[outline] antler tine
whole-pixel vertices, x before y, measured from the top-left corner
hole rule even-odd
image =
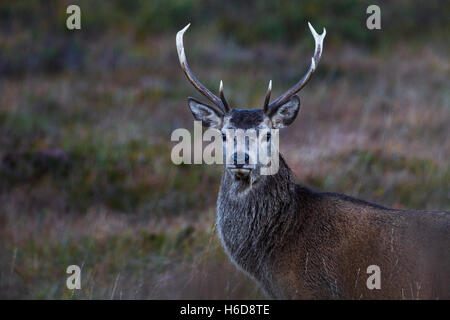
[[[311,76],[314,72],[318,63],[319,63],[322,54],[323,48],[323,41],[325,37],[326,33],[326,29],[324,27],[322,34],[318,34],[308,21],[308,25],[313,36],[315,41],[315,48],[314,55],[311,59],[311,64],[308,70],[305,75],[301,79],[301,80],[279,97],[270,104],[268,108],[274,108],[279,106],[287,102],[290,98],[304,87],[309,80]]]
[[[186,59],[183,41],[183,36],[185,32],[189,27],[190,23],[177,33],[176,38],[176,43],[179,60],[181,67],[189,81],[193,84],[196,89],[217,106],[224,112],[228,112],[221,99],[220,99],[215,95],[200,82],[195,76],[190,69]]]
[[[226,114],[227,113],[230,111],[230,108],[225,98],[223,91],[223,82],[221,79],[220,83],[219,92],[221,101],[222,101]]]
[[[270,99],[272,88],[272,80],[270,80],[269,83],[267,91],[264,102],[264,108],[263,106],[264,113],[266,113],[267,114],[269,110],[269,105]]]

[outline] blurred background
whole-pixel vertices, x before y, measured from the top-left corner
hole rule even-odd
[[[227,99],[240,108],[261,107],[269,79],[273,80],[275,98],[299,79],[309,65],[315,42],[307,26],[307,20],[320,32],[324,26],[327,30],[322,59],[310,83],[299,93],[302,104],[297,121],[281,134],[281,150],[300,183],[319,190],[340,192],[396,208],[450,210],[450,129],[449,26],[450,7],[440,0],[418,1],[362,1],[348,0],[294,1],[142,0],[30,1],[0,1],[0,298],[63,299],[91,299],[264,298],[260,290],[230,263],[222,249],[215,230],[215,206],[222,166],[172,165],[170,135],[175,128],[193,129],[193,118],[187,106],[187,95],[203,99],[187,81],[178,63],[175,46],[175,33],[191,21],[191,27],[185,36],[185,46],[190,66],[201,81],[216,93],[223,78]],[[75,3],[81,7],[81,30],[68,31],[66,27],[66,7]],[[65,269],[72,264],[81,266],[81,290],[67,290]],[[381,30],[368,30],[366,9],[372,3],[381,7]]]

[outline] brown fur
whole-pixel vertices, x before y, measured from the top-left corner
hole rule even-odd
[[[450,299],[450,212],[441,212],[394,210],[340,194],[316,192],[295,183],[289,168],[280,155],[280,166],[278,172],[272,175],[261,175],[259,163],[244,177],[235,175],[230,168],[225,166],[217,204],[217,222],[219,235],[227,253],[234,263],[257,281],[270,297],[280,299]],[[205,126],[212,126],[220,130],[228,129],[280,128],[291,124],[299,111],[299,99],[294,96],[289,102],[267,116],[260,110],[234,110],[224,115],[192,99],[189,106],[197,120],[202,120]],[[372,265],[379,266],[381,273],[381,289],[368,289],[366,282],[369,276],[366,269]]]
[[[293,183],[289,177],[282,192],[291,191],[290,197],[278,197],[276,192],[272,194],[288,206],[258,203],[252,201],[264,201],[257,196],[263,186],[255,186],[253,192],[245,197],[246,204],[237,208],[234,204],[242,200],[237,196],[223,194],[226,188],[222,187],[218,205],[218,226],[225,247],[235,263],[259,282],[270,297],[282,299],[450,299],[450,267],[449,251],[450,245],[450,214],[445,212],[407,211],[389,209],[343,195],[330,193],[319,193]],[[381,289],[369,290],[365,284],[369,275],[366,271],[369,265],[378,265],[381,270]],[[228,214],[232,214],[232,226],[226,223]],[[250,236],[249,232],[260,233],[260,238]],[[290,172],[287,167],[280,171]],[[228,183],[225,177],[222,186]]]

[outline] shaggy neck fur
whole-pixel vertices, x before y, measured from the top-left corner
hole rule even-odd
[[[242,181],[237,181],[226,169],[223,175],[217,206],[218,212],[217,222],[219,235],[228,254],[236,265],[251,275],[261,274],[261,269],[267,267],[275,257],[278,250],[283,243],[280,239],[286,240],[298,229],[303,219],[296,195],[296,188],[298,188],[293,181],[291,172],[282,157],[280,155],[280,168],[276,175],[260,176],[260,180],[243,190]]]

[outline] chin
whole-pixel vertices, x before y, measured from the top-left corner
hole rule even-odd
[[[252,187],[259,181],[259,177],[256,173],[254,168],[253,170],[244,168],[236,169],[232,168],[234,169],[228,169],[228,171],[232,177],[235,183],[241,190],[248,189]]]

